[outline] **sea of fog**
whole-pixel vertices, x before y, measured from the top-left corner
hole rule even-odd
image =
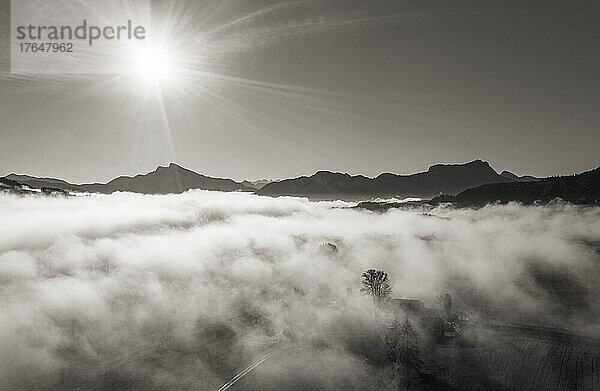
[[[240,368],[252,361],[263,348],[328,324],[336,315],[351,314],[365,324],[375,322],[370,304],[360,292],[361,273],[371,267],[388,272],[395,297],[416,297],[431,307],[442,292],[452,292],[456,305],[474,319],[493,318],[506,321],[555,325],[598,336],[600,257],[600,209],[560,204],[530,207],[517,205],[489,206],[478,210],[445,208],[389,210],[386,214],[361,211],[344,202],[313,202],[296,198],[268,198],[248,194],[191,191],[178,195],[141,195],[124,193],[62,197],[0,195],[0,390],[42,389],[100,389],[108,383],[110,389],[194,389],[217,389]],[[332,377],[320,372],[337,368],[359,389],[366,376],[361,358],[345,347],[333,346],[323,355],[330,364],[310,370],[315,385]],[[565,302],[563,291],[573,295],[573,302]],[[340,323],[351,334],[353,326]]]

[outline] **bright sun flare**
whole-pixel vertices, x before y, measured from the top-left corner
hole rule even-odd
[[[148,83],[155,83],[166,84],[174,82],[176,77],[176,65],[172,53],[159,46],[151,46],[149,45],[139,49],[134,53],[132,73],[143,82]]]

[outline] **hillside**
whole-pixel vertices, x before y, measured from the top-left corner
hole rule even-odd
[[[56,187],[43,186],[37,187],[32,187],[26,184],[11,179],[5,178],[0,178],[0,192],[8,192],[8,193],[25,195],[30,194],[36,194],[41,193],[47,195],[59,195],[68,196],[69,194],[67,191]]]
[[[539,178],[527,175],[523,176],[519,176],[509,171],[504,170],[500,175],[513,181],[520,182],[528,182],[537,181],[541,179]]]
[[[512,179],[499,175],[488,163],[480,160],[476,160],[468,163],[447,165],[441,164],[431,166],[428,171],[410,175],[401,175],[385,173],[373,178],[369,178],[361,175],[353,176],[346,174],[320,171],[309,177],[304,176],[272,183],[265,186],[256,193],[263,195],[278,196],[303,196],[324,199],[358,199],[368,197],[432,197],[441,193],[448,194],[454,194],[469,188],[490,183],[512,182]]]
[[[434,198],[431,202],[437,204],[444,202],[449,202],[459,206],[483,206],[487,204],[497,202],[501,203],[518,202],[525,204],[532,204],[537,202],[546,203],[558,198],[575,204],[590,205],[600,205],[600,168],[572,176],[551,177],[532,182],[519,182],[488,184],[466,190],[454,196],[442,196]]]

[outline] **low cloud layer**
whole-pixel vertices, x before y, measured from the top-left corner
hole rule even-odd
[[[107,384],[113,389],[126,389],[134,385],[141,389],[216,389],[255,358],[256,353],[271,343],[327,325],[335,314],[355,313],[367,323],[372,321],[364,299],[359,292],[361,272],[371,267],[388,271],[395,297],[417,297],[432,307],[439,293],[450,292],[465,313],[475,318],[561,325],[586,334],[600,334],[595,321],[600,311],[593,298],[598,294],[600,230],[600,209],[560,205],[533,207],[510,205],[474,209],[393,210],[383,214],[357,210],[342,202],[313,203],[303,199],[259,197],[245,194],[192,191],[179,195],[155,196],[124,194],[79,196],[69,198],[0,196],[0,390],[94,388]],[[341,345],[318,358],[290,357],[291,362],[315,362],[328,357],[340,366],[340,376],[356,373],[352,382],[360,390],[361,361]],[[314,383],[333,376],[313,368]],[[338,252],[333,251],[323,243],[334,243]]]

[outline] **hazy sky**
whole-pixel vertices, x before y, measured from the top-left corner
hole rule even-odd
[[[579,172],[600,166],[600,7],[597,1],[529,1],[321,0],[279,1],[232,0],[155,2],[154,22],[178,54],[177,58],[189,71],[176,86],[165,86],[160,96],[142,97],[132,84],[112,75],[90,75],[53,77],[9,75],[8,70],[9,13],[8,0],[0,0],[0,39],[2,46],[0,85],[0,175],[15,172],[59,177],[78,182],[108,180],[115,176],[149,171],[172,160],[204,174],[240,179],[290,177],[326,169],[373,176],[383,172],[413,173],[438,162],[462,162],[479,158],[487,160],[497,169],[538,176]]]

